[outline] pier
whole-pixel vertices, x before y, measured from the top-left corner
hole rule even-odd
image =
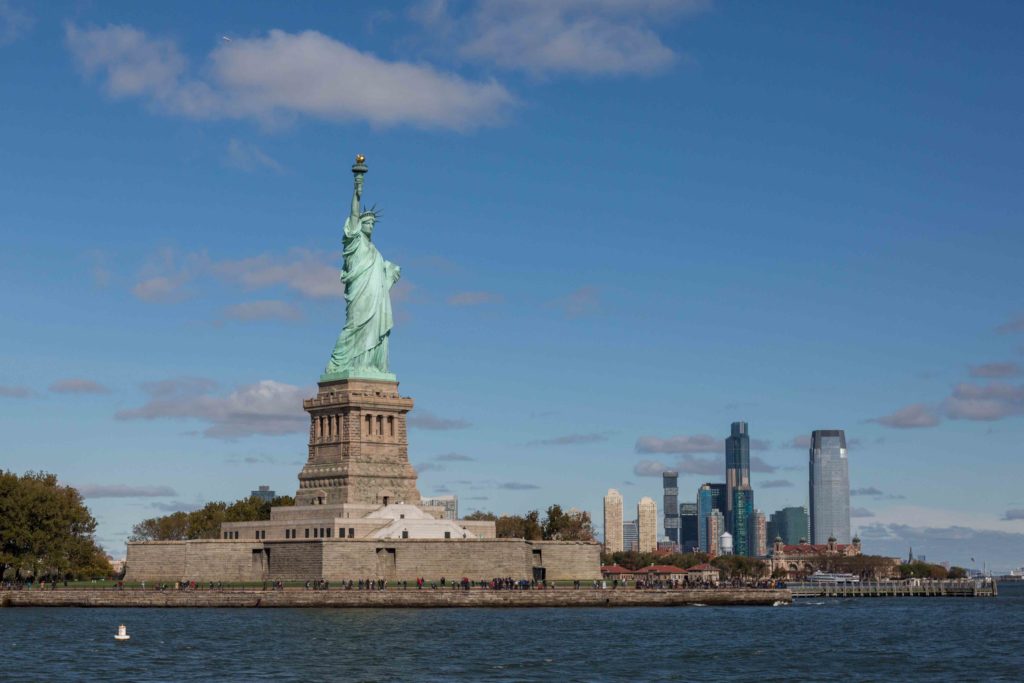
[[[838,598],[861,597],[995,597],[998,593],[997,582],[990,580],[917,580],[911,581],[866,582],[830,584],[820,583],[791,583],[786,586],[795,598],[834,597]]]

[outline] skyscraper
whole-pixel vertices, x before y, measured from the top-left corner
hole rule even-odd
[[[724,517],[720,510],[714,508],[705,520],[705,532],[707,547],[703,550],[710,555],[715,556],[722,554],[720,543],[721,536],[725,532],[724,525]]]
[[[812,432],[809,458],[810,522],[811,542],[815,544],[825,544],[830,536],[834,536],[839,544],[850,544],[849,474],[846,443],[844,430],[816,430]]]
[[[767,537],[767,527],[766,518],[763,512],[759,510],[755,510],[753,514],[751,527],[753,531],[753,541],[751,545],[751,555],[757,557],[764,557],[768,554],[767,550],[769,543]]]
[[[623,499],[620,493],[615,489],[609,489],[604,499],[604,539],[605,551],[609,553],[620,552],[624,550],[623,528]]]
[[[784,544],[793,545],[800,543],[801,539],[806,540],[810,539],[808,510],[803,507],[787,507],[773,513],[767,524],[768,545],[773,544],[776,537],[782,537]]]
[[[726,499],[725,518],[728,529],[733,536],[736,544],[736,554],[745,554],[738,543],[735,513],[735,490],[742,488],[750,489],[750,460],[748,426],[746,422],[739,421],[731,423],[731,435],[725,439],[726,481]]]
[[[732,528],[730,532],[732,536],[734,548],[733,554],[750,557],[753,553],[753,530],[752,526],[754,509],[753,492],[749,485],[740,485],[732,489]]]
[[[268,485],[259,485],[257,490],[252,490],[249,497],[256,497],[267,503],[272,502],[276,495],[275,491],[271,490]]]
[[[443,509],[443,519],[456,520],[459,518],[458,511],[458,497],[454,494],[441,495],[428,497],[421,497],[421,505],[439,507]]]
[[[707,533],[707,520],[713,511],[717,510],[721,512],[724,520],[726,489],[726,483],[705,483],[698,490],[698,544],[701,551],[710,552],[710,542],[714,539],[717,546],[717,534],[712,540]],[[718,535],[725,529],[719,529]]]
[[[699,548],[699,520],[698,507],[696,503],[681,503],[679,506],[680,520],[680,544],[682,552],[690,552],[695,548]]]
[[[638,551],[638,520],[623,522],[622,527],[624,550],[629,551]]]
[[[656,501],[646,496],[639,501],[637,509],[638,537],[638,548],[639,552],[650,552],[657,549],[657,526],[658,526]]]
[[[678,499],[678,471],[664,471],[663,475],[663,488],[664,522],[665,534],[670,542],[678,545],[680,541],[679,532],[680,521]]]

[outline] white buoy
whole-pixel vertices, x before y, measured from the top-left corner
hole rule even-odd
[[[130,637],[127,633],[125,624],[119,625],[117,634],[114,636],[116,640],[121,641],[125,641],[130,639]]]

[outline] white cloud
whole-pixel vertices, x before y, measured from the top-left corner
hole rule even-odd
[[[259,170],[268,169],[279,173],[284,170],[281,164],[272,158],[256,145],[233,138],[228,142],[224,163],[231,167],[248,172],[254,172]]]
[[[279,286],[310,298],[342,297],[345,291],[339,280],[340,255],[334,256],[324,252],[295,248],[283,253],[262,255],[234,260],[214,261],[204,251],[180,254],[171,249],[163,249],[142,268],[139,281],[133,287],[133,294],[141,300],[151,303],[168,303],[180,301],[190,295],[197,280],[210,276],[236,284],[247,290],[267,289]]]
[[[30,398],[33,394],[32,390],[27,387],[10,385],[0,385],[0,397],[13,398]]]
[[[446,43],[455,42],[462,58],[489,62],[506,69],[524,71],[533,75],[568,74],[588,76],[638,74],[650,74],[671,65],[677,58],[675,52],[664,44],[654,28],[679,15],[692,13],[705,9],[710,3],[704,0],[521,0],[517,2],[477,2],[462,16],[447,12],[444,3],[433,3],[419,8],[415,16],[432,30],[442,32]]]
[[[209,260],[205,252],[199,252],[180,255],[173,249],[163,248],[142,268],[141,278],[133,288],[133,294],[139,299],[148,303],[171,303],[187,298],[191,293],[187,286],[208,267]]]
[[[142,389],[150,395],[149,401],[138,408],[120,411],[114,416],[121,420],[148,419],[175,419],[196,420],[210,425],[202,432],[206,437],[228,439],[257,435],[279,435],[301,432],[308,430],[308,419],[302,408],[302,400],[313,394],[313,390],[270,380],[262,380],[257,383],[240,387],[226,396],[216,396],[211,393],[215,385],[210,380],[186,379],[144,384]]]
[[[969,373],[972,377],[991,378],[1002,378],[1020,375],[1022,371],[1019,364],[1012,362],[996,362],[969,367]]]
[[[460,418],[443,418],[427,411],[422,410],[409,414],[407,421],[409,426],[428,430],[436,430],[438,431],[462,429],[470,427],[470,422]]]
[[[609,436],[609,432],[597,432],[595,433],[576,433],[558,436],[545,439],[530,441],[527,445],[565,445],[586,444],[607,441]]]
[[[224,316],[229,319],[244,321],[271,320],[299,320],[302,316],[302,312],[297,306],[283,301],[273,300],[256,300],[237,304],[227,307],[224,311]]]
[[[703,434],[689,436],[678,436],[666,438],[661,438],[650,436],[639,437],[635,445],[635,450],[640,453],[716,453],[724,451],[724,440]]]
[[[332,122],[364,121],[380,126],[407,124],[421,127],[463,130],[496,123],[514,99],[497,81],[473,82],[426,65],[384,60],[313,30],[294,34],[275,29],[262,37],[238,37],[211,50],[197,78],[174,42],[153,38],[129,25],[82,29],[70,23],[66,27],[66,41],[79,66],[90,78],[99,74],[109,95],[116,98],[141,98],[162,112],[198,119],[252,119],[265,123],[279,123],[301,115]]]
[[[1024,416],[1024,385],[1015,385],[995,383],[984,386],[965,383],[955,385],[952,395],[944,403],[947,414],[950,418],[985,421],[993,421],[1012,416]]]
[[[1000,334],[1006,334],[1024,331],[1024,315],[1020,315],[997,327],[996,332]]]
[[[462,292],[455,294],[448,298],[447,303],[453,306],[472,306],[495,303],[502,301],[501,295],[495,293],[478,291],[472,292]]]
[[[933,427],[939,424],[940,420],[931,407],[923,403],[916,403],[900,409],[889,415],[870,419],[869,422],[876,422],[885,426],[904,429],[911,428],[922,428]]]
[[[327,253],[295,248],[282,255],[267,254],[238,260],[214,262],[209,267],[214,275],[239,284],[251,290],[281,285],[302,295],[312,298],[341,297],[345,291],[339,280],[340,258],[331,258]]]
[[[105,394],[110,393],[110,389],[92,380],[80,378],[69,378],[55,381],[49,388],[50,392],[59,393],[96,394]]]
[[[0,0],[0,46],[10,45],[24,35],[34,24],[34,18],[26,12],[18,8],[16,4],[8,0]]]
[[[570,318],[575,318],[590,314],[597,313],[600,309],[600,300],[597,288],[590,286],[584,286],[552,302],[557,307],[563,310],[566,316]]]
[[[76,487],[83,498],[125,498],[148,497],[170,497],[178,495],[173,488],[166,486],[133,486],[121,484],[84,484]]]

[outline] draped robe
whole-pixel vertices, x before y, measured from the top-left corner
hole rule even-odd
[[[326,370],[327,374],[344,372],[373,375],[379,373],[388,373],[388,342],[393,323],[393,317],[389,291],[400,277],[400,267],[384,259],[367,234],[363,232],[359,215],[352,215],[346,221],[344,228],[344,265],[339,278],[345,287],[346,311],[346,323],[339,337]]]

